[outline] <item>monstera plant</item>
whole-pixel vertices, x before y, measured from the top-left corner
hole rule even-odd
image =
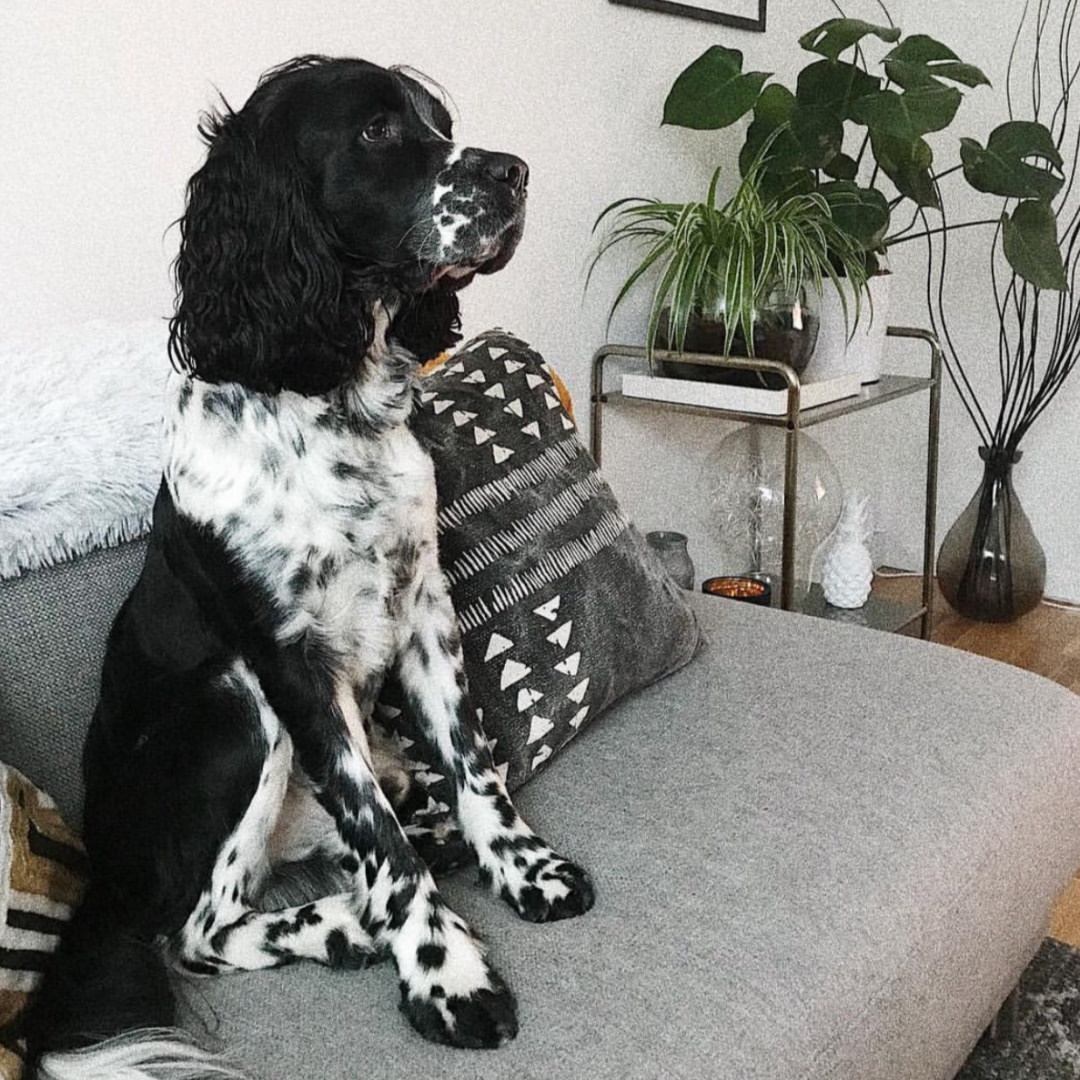
[[[723,46],[711,46],[678,76],[665,101],[663,123],[701,130],[724,129],[750,116],[739,160],[744,171],[761,159],[760,184],[767,198],[815,192],[827,201],[837,224],[864,246],[870,274],[888,247],[927,234],[926,212],[942,209],[941,179],[958,171],[973,189],[1015,201],[992,223],[1001,225],[1004,254],[1013,270],[1036,288],[1064,289],[1065,274],[1051,201],[1062,186],[1062,161],[1050,131],[1040,122],[1010,120],[993,131],[985,146],[970,138],[960,139],[957,161],[941,168],[926,137],[951,126],[967,89],[990,84],[985,75],[934,38],[919,34],[904,36],[899,27],[837,16],[805,33],[798,42],[814,58],[799,72],[794,89],[773,80],[771,73],[743,70],[743,53]],[[906,206],[912,213],[913,225],[895,229],[894,219]],[[875,63],[871,51],[884,53]],[[950,230],[968,225],[957,221]]]

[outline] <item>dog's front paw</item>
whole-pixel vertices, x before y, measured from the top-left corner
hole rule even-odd
[[[495,1048],[515,1037],[518,1030],[516,1001],[512,993],[488,961],[482,944],[461,919],[440,902],[434,903],[425,920],[427,932],[421,944],[398,951],[402,1010],[420,1034],[432,1041],[468,1048]]]
[[[489,969],[488,985],[465,993],[449,994],[441,984],[433,984],[426,994],[417,995],[411,992],[407,983],[401,982],[401,1009],[418,1032],[431,1041],[469,1049],[494,1049],[513,1039],[518,1033],[517,1007],[514,995],[496,974]]]
[[[527,884],[515,895],[505,886],[502,895],[520,916],[528,921],[539,922],[553,921],[580,916],[594,905],[595,895],[591,879],[585,870],[576,864],[553,856],[551,863],[541,873],[532,884]]]
[[[595,893],[591,880],[586,871],[576,864],[561,857],[545,846],[521,850],[495,865],[481,868],[481,880],[493,888],[520,917],[530,922],[546,922],[575,917],[585,913],[594,905]]]

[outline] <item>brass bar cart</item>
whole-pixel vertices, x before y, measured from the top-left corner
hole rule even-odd
[[[892,326],[887,329],[888,336],[923,341],[930,348],[930,370],[927,378],[884,374],[879,381],[863,386],[857,395],[802,410],[800,377],[787,365],[773,361],[749,358],[721,357],[697,353],[678,354],[657,350],[652,355],[659,360],[674,358],[692,363],[775,373],[783,379],[786,389],[786,412],[775,415],[633,397],[604,389],[604,366],[609,357],[618,357],[648,364],[648,351],[642,346],[611,344],[598,348],[591,361],[591,451],[598,464],[602,462],[603,407],[617,403],[637,403],[716,417],[725,420],[785,428],[784,502],[780,602],[782,610],[795,609],[794,588],[799,433],[802,429],[920,392],[929,392],[921,606],[906,608],[870,597],[866,623],[884,629],[898,630],[919,619],[921,636],[928,640],[931,631],[940,420],[941,379],[944,354],[936,337],[926,329]],[[800,610],[826,617],[832,615],[816,587]]]

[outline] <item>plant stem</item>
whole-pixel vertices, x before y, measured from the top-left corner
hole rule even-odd
[[[927,264],[926,295],[932,330],[938,336],[944,350],[946,371],[964,408],[984,443],[991,444],[990,425],[974,391],[952,342],[944,309],[944,282],[948,253],[948,233],[943,231],[941,238],[941,256],[935,280],[934,241],[929,230],[919,235],[925,236],[927,245]],[[926,223],[925,208],[919,207],[918,213]]]
[[[986,219],[983,220],[943,226],[908,235],[897,234],[884,240],[883,244],[887,247],[906,242],[910,240],[922,238],[966,228],[999,224],[999,219]]]
[[[890,27],[896,27],[891,14],[883,1],[884,0],[877,0],[878,5],[884,14]]]
[[[1007,110],[1010,122],[1014,119],[1014,112],[1012,86],[1012,78],[1015,67],[1015,60],[1019,45],[1027,18],[1029,6],[1029,1],[1025,0],[1023,10],[1011,48],[1007,67],[1006,82],[1006,94]]]
[[[944,178],[954,173],[963,169],[963,164],[959,164],[931,177],[932,178],[932,182],[937,183]]]

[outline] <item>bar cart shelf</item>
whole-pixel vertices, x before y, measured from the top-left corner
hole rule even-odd
[[[775,361],[653,351],[655,360],[676,359],[693,363],[773,373],[782,377],[786,390],[786,411],[779,415],[679,403],[626,395],[604,388],[604,364],[610,356],[635,361],[640,365],[648,364],[648,351],[640,346],[610,344],[598,349],[592,359],[591,405],[592,409],[591,451],[597,462],[601,463],[604,406],[627,405],[667,409],[726,420],[785,428],[784,508],[781,587],[773,592],[781,608],[888,630],[900,630],[919,620],[921,637],[930,638],[933,590],[940,403],[943,354],[935,335],[925,329],[889,326],[887,336],[922,341],[931,349],[928,377],[885,374],[877,382],[863,386],[857,395],[801,410],[802,381],[791,367]],[[800,430],[921,392],[928,392],[927,442],[922,581],[922,602],[919,606],[900,605],[872,596],[865,607],[852,612],[833,608],[826,604],[819,585],[812,586],[809,597],[797,604],[794,598],[798,451]]]

